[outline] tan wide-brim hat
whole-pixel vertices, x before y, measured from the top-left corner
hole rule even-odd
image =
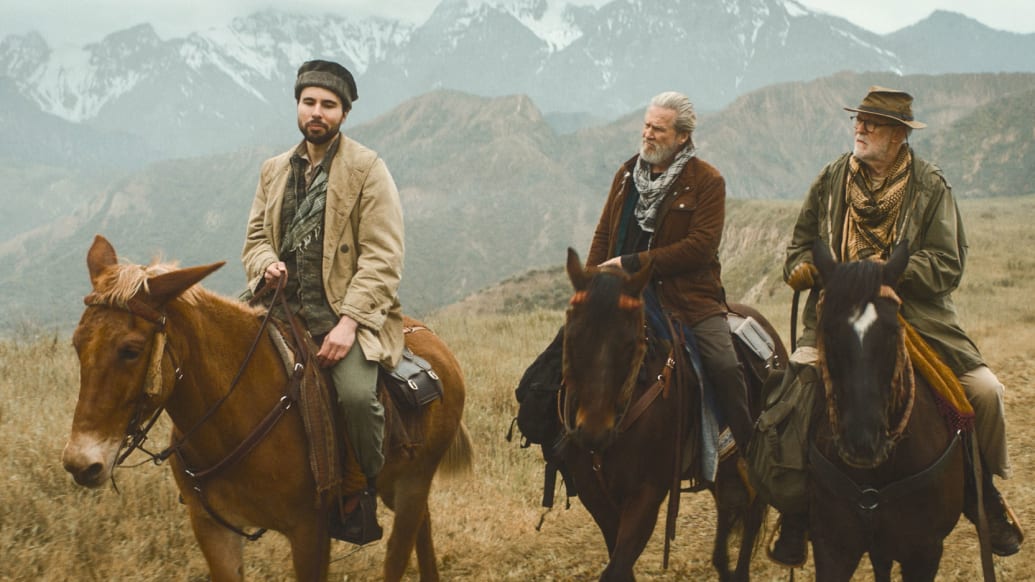
[[[856,108],[844,107],[845,111],[871,114],[890,119],[914,129],[926,128],[926,124],[914,119],[911,105],[914,98],[906,92],[879,86],[871,86],[868,93],[860,105]]]

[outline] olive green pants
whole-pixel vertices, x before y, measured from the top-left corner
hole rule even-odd
[[[345,357],[330,369],[338,402],[344,415],[345,429],[363,473],[369,478],[376,477],[384,465],[383,440],[385,417],[383,407],[377,398],[378,363],[367,360],[358,342],[356,342]]]

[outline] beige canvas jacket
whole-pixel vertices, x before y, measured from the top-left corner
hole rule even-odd
[[[368,359],[394,368],[403,350],[402,315],[397,292],[401,278],[404,250],[403,218],[397,188],[385,164],[375,152],[342,135],[338,151],[330,165],[324,223],[323,260],[323,284],[328,301],[339,316],[346,315],[358,322],[357,339]],[[290,160],[295,148],[264,162],[249,217],[242,258],[250,289],[257,290],[267,266],[279,260],[277,252],[284,231],[280,219],[285,191],[291,170]]]

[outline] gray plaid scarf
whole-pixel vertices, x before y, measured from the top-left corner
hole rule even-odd
[[[282,256],[288,252],[297,252],[305,249],[313,240],[320,240],[326,202],[327,185],[329,166],[337,152],[341,140],[336,138],[326,152],[322,161],[314,168],[310,183],[305,183],[305,163],[292,161],[294,186],[292,186],[297,206],[281,243],[279,251]],[[304,144],[299,146],[304,149]]]
[[[665,194],[684,169],[685,165],[694,157],[696,150],[691,144],[679,151],[669,167],[659,176],[655,179],[651,180],[651,165],[640,157],[637,161],[634,171],[634,181],[640,196],[638,200],[634,211],[638,224],[643,231],[653,233],[656,227],[657,213]]]
[[[281,253],[292,251],[296,252],[305,249],[312,240],[319,238],[324,216],[324,210],[326,203],[326,185],[327,177],[326,173],[319,167],[308,189],[308,194],[300,202],[293,219],[282,241],[281,248]]]

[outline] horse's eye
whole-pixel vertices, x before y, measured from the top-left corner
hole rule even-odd
[[[136,359],[140,356],[141,352],[138,348],[129,346],[124,346],[119,348],[117,353],[120,360],[127,361],[127,362],[132,361]]]

